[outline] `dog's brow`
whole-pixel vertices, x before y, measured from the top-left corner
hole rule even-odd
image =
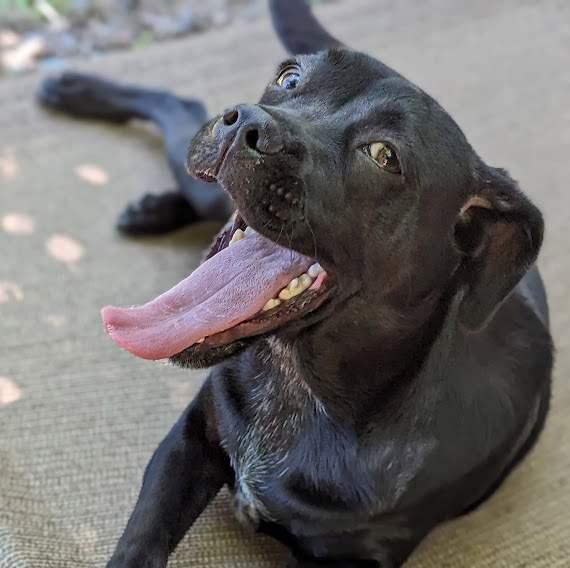
[[[329,49],[325,58],[333,64],[338,64],[343,60],[345,56],[345,52],[343,50],[334,48],[336,49]]]
[[[283,70],[292,65],[298,65],[298,61],[294,58],[290,58],[280,63],[280,64],[277,69],[276,74],[277,75],[279,75]]]
[[[401,134],[405,129],[405,125],[406,117],[400,108],[377,109],[374,113],[355,119],[346,130],[350,136],[355,136],[361,132],[380,128],[389,132],[395,135]]]

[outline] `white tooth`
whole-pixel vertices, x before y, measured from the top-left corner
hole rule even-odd
[[[255,234],[255,230],[252,227],[248,226],[247,226],[244,232],[245,236],[249,236],[253,234]]]
[[[312,284],[313,280],[309,274],[305,273],[300,277],[300,282],[304,290],[308,289]]]
[[[306,290],[313,284],[313,279],[309,274],[305,273],[297,278],[293,279],[287,287],[282,290],[279,294],[279,298],[285,301],[290,299],[302,293]]]
[[[292,298],[293,297],[300,295],[304,290],[301,288],[296,288],[290,292]]]
[[[237,229],[234,234],[229,244],[229,246],[242,239],[245,235],[245,234],[241,229]]]
[[[293,295],[291,291],[289,289],[285,288],[279,293],[279,298],[282,300],[289,300]]]
[[[319,263],[315,263],[309,268],[308,273],[312,278],[316,278],[323,270],[320,264]]]
[[[263,311],[268,311],[280,305],[281,303],[282,302],[278,299],[270,299],[265,305],[262,310]]]
[[[200,344],[204,342],[206,338],[204,337],[201,338],[195,343]]]

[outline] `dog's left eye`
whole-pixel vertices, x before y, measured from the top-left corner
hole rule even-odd
[[[389,145],[383,142],[377,142],[362,147],[362,151],[380,167],[385,170],[391,173],[400,173],[401,171],[400,164],[397,155]]]
[[[290,90],[294,89],[298,86],[300,79],[300,70],[298,66],[289,66],[283,70],[276,81],[279,86],[285,89]]]

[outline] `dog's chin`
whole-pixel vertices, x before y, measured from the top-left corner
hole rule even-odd
[[[183,351],[169,358],[169,361],[174,365],[183,368],[189,368],[198,369],[209,368],[237,355],[255,343],[260,337],[237,340],[231,343],[217,347],[213,347],[200,349],[194,346],[190,347]]]

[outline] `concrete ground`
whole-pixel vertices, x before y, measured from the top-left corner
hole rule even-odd
[[[106,337],[98,312],[103,305],[143,303],[182,278],[196,265],[216,226],[204,224],[161,239],[127,240],[113,232],[114,218],[124,203],[146,190],[166,189],[172,184],[155,130],[139,124],[118,128],[80,122],[43,112],[35,105],[34,94],[40,75],[0,82],[0,478],[0,567],[5,568],[93,568],[104,565],[135,501],[144,467],[153,450],[200,385],[204,372],[185,372],[138,360],[121,351]],[[406,0],[348,0],[317,9],[320,17],[339,38],[386,61],[433,95],[454,116],[484,160],[507,168],[544,212],[548,229],[540,264],[549,292],[553,331],[558,350],[552,410],[540,443],[494,497],[472,514],[436,529],[408,562],[407,568],[568,568],[570,564],[570,450],[569,261],[570,73],[570,4],[561,0],[528,1]],[[205,99],[213,113],[233,103],[256,100],[283,54],[266,20],[108,58],[76,67]],[[272,541],[245,533],[233,519],[225,492],[202,516],[178,550],[171,566],[267,568],[283,564],[284,551]]]

